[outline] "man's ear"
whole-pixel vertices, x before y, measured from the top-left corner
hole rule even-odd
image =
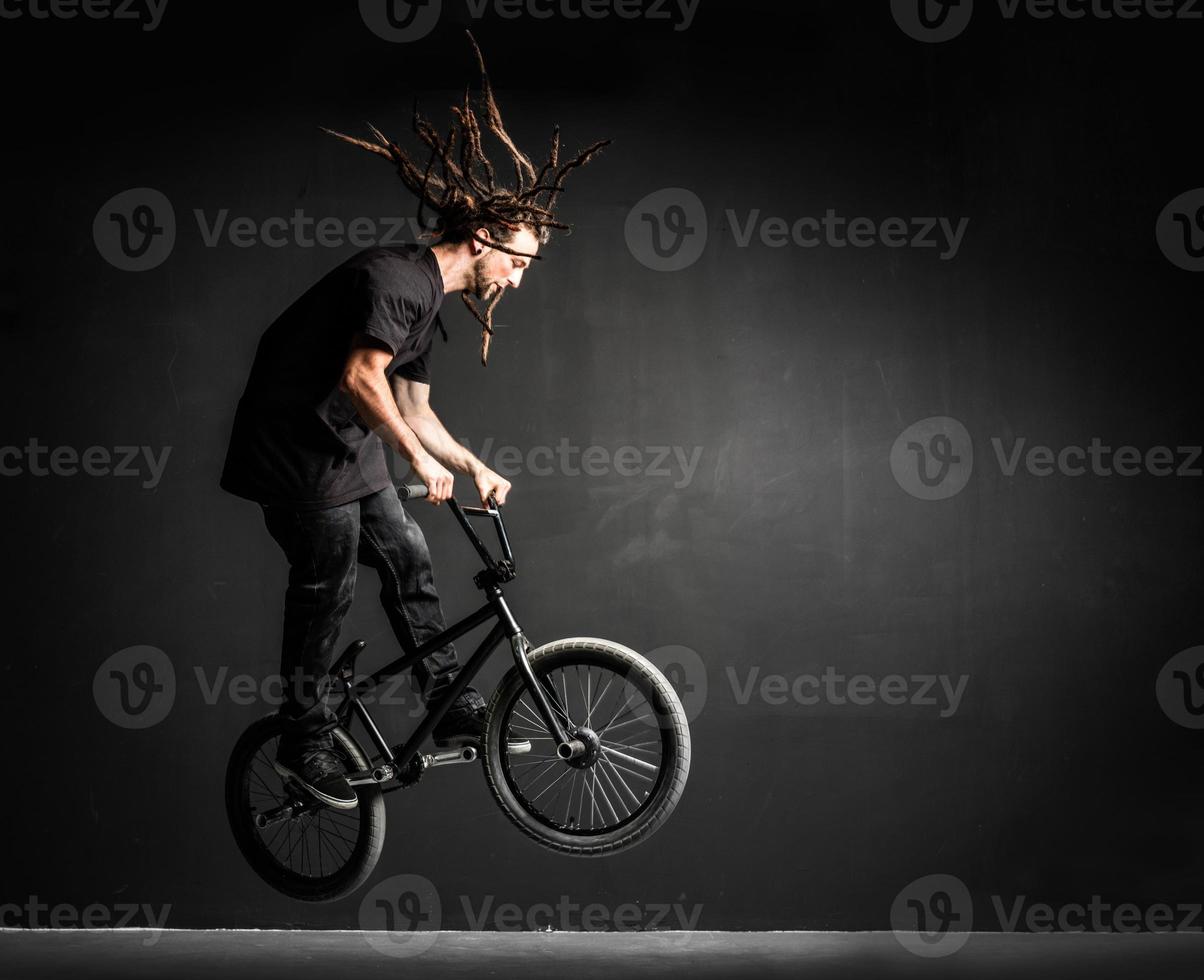
[[[469,242],[472,248],[473,255],[479,255],[488,247],[476,239],[478,238],[488,242],[492,242],[492,237],[488,228],[482,227],[473,230],[477,238],[469,237]]]

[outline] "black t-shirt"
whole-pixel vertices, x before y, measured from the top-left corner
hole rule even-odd
[[[386,371],[429,384],[431,348],[444,295],[442,276],[433,252],[425,245],[367,248],[328,273],[273,322],[262,335],[242,398],[238,404],[220,486],[233,494],[262,503],[287,505],[300,509],[319,509],[349,502],[392,485],[381,441],[364,423],[339,385],[354,334],[364,333],[380,341],[395,355]]]

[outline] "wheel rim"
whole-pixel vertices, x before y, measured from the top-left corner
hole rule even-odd
[[[663,784],[672,747],[664,706],[654,685],[639,672],[616,670],[608,659],[603,662],[583,660],[535,671],[565,730],[580,736],[587,747],[585,761],[560,759],[528,689],[520,688],[501,718],[502,741],[530,739],[531,752],[503,757],[502,772],[512,793],[532,818],[561,833],[585,838],[611,832],[636,820],[655,800]]]
[[[274,735],[257,747],[244,770],[241,793],[247,832],[253,845],[264,855],[277,873],[317,885],[331,878],[350,863],[358,845],[366,809],[363,805],[351,811],[334,810],[316,803],[303,792],[288,785],[272,765],[280,738]],[[276,821],[263,829],[256,825],[256,815],[270,813],[291,804],[297,807],[295,815]],[[347,755],[336,742],[333,751],[348,765]]]

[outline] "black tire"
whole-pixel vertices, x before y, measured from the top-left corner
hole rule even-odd
[[[360,886],[370,875],[382,852],[385,830],[385,805],[379,785],[356,785],[359,806],[352,810],[335,810],[315,803],[304,791],[289,788],[272,767],[281,726],[275,713],[253,723],[239,738],[228,762],[225,791],[228,820],[240,850],[255,872],[272,887],[291,898],[312,902],[329,902],[344,897]],[[355,739],[343,728],[333,729],[334,750],[350,771],[367,769],[370,764]],[[254,823],[255,812],[269,810],[291,799],[307,804],[306,811],[261,830]]]
[[[651,662],[630,648],[599,638],[577,637],[558,640],[527,653],[534,674],[547,692],[556,687],[555,702],[575,727],[591,731],[593,761],[577,760],[575,765],[560,760],[517,667],[511,669],[494,692],[487,709],[484,766],[489,787],[504,813],[527,835],[545,847],[561,853],[590,857],[611,855],[645,841],[667,820],[682,796],[690,765],[690,735],[686,716],[673,686]],[[600,726],[597,718],[612,715],[608,702],[616,678],[622,682],[615,694],[636,706],[630,717],[620,722],[624,706]],[[601,737],[608,731],[632,726],[636,744]],[[532,751],[521,755],[502,750],[505,743],[530,739]],[[561,813],[564,785],[548,803],[540,805],[539,799],[567,780],[568,795]],[[587,728],[586,718],[601,731]],[[574,811],[574,794],[580,795]]]

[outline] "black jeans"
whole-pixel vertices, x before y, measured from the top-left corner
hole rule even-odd
[[[359,562],[376,569],[381,579],[380,599],[401,648],[407,654],[446,627],[434,582],[430,555],[422,530],[404,508],[392,487],[350,503],[320,510],[302,510],[261,504],[267,529],[286,554],[290,569],[285,601],[281,672],[285,697],[279,713],[284,721],[281,745],[292,753],[331,747],[335,716],[327,704],[329,676],[342,620],[352,604]],[[448,644],[412,666],[413,675],[427,704],[445,690],[459,667],[453,643]]]

